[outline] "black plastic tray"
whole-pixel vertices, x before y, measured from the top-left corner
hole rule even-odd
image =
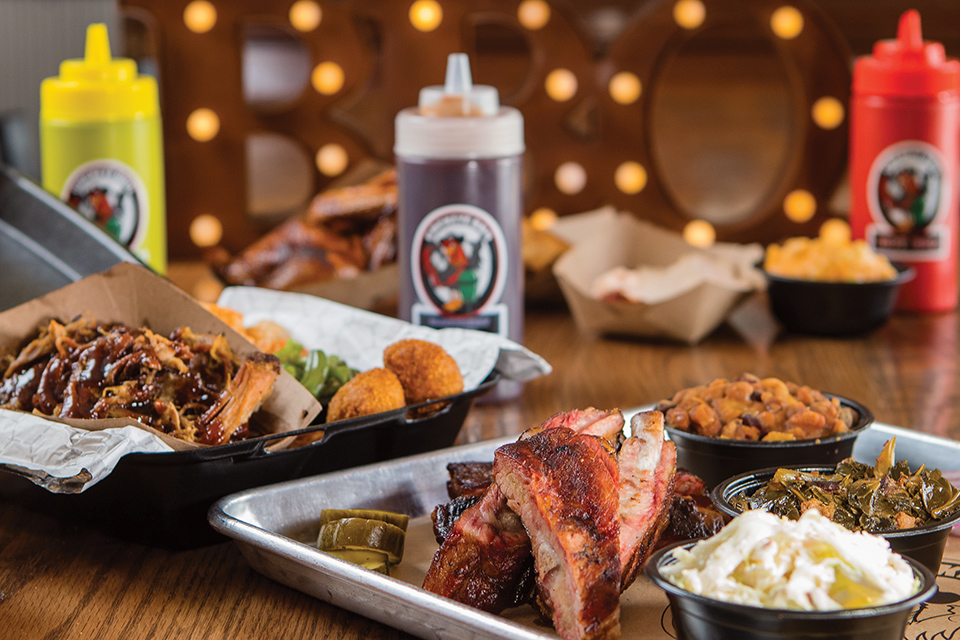
[[[406,420],[407,408],[373,416],[313,426],[303,430],[226,445],[170,453],[132,454],[122,458],[111,475],[82,493],[69,495],[54,494],[13,473],[0,473],[0,498],[19,503],[30,509],[93,526],[128,539],[170,548],[190,548],[225,540],[207,524],[206,511],[214,501],[234,492],[277,482],[368,464],[452,446],[475,398],[493,389],[501,375],[495,371],[478,388],[450,397],[450,403],[442,412],[417,420]],[[136,257],[87,219],[12,169],[0,163],[0,312],[123,262],[139,262]],[[283,437],[324,430],[324,438],[304,447],[270,452],[267,447]]]
[[[450,403],[437,414],[414,420],[407,419],[409,407],[371,416],[316,425],[296,431],[225,445],[164,453],[140,453],[124,456],[109,476],[80,494],[54,494],[13,473],[0,474],[0,497],[29,509],[93,527],[128,540],[174,549],[198,547],[227,540],[208,525],[206,512],[213,503],[228,494],[270,484],[393,459],[453,446],[474,399],[490,391],[501,379],[495,370],[479,387],[448,398]],[[323,438],[303,447],[271,451],[267,448],[283,437],[323,431]]]
[[[0,312],[123,262],[139,262],[135,256],[90,221],[31,181],[5,165],[0,164]]]

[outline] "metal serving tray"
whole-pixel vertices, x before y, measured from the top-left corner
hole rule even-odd
[[[136,257],[90,221],[31,181],[5,165],[0,164],[0,311],[8,309],[122,262],[138,262]]]
[[[254,569],[270,578],[318,598],[422,638],[543,640],[557,635],[521,615],[508,617],[491,615],[419,589],[425,567],[437,546],[430,532],[429,515],[435,505],[446,501],[447,462],[493,459],[496,448],[517,438],[509,437],[414,456],[385,463],[264,487],[228,496],[211,506],[208,519],[215,529],[234,539]],[[311,543],[317,532],[320,511],[325,508],[374,508],[404,513],[412,516],[404,560],[391,578],[366,570],[316,550]],[[876,423],[858,438],[853,457],[872,464],[888,439],[897,436],[897,458],[947,471],[960,469],[960,443],[883,424]],[[639,626],[622,617],[623,637],[668,638],[668,625],[657,616],[658,627]],[[668,601],[658,591],[654,604],[662,614]],[[645,587],[636,583],[625,595]],[[623,607],[623,613],[631,616],[630,607]]]

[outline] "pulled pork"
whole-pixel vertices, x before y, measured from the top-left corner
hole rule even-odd
[[[187,442],[217,445],[250,437],[249,419],[269,394],[281,369],[277,358],[261,353],[240,362],[222,335],[195,334],[183,326],[167,338],[142,327],[134,328],[118,323],[101,325],[85,315],[65,324],[52,320],[15,356],[0,356],[0,407],[43,414],[54,417],[87,419],[130,418]]]

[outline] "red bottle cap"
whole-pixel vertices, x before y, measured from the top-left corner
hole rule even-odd
[[[924,42],[922,37],[920,15],[916,10],[909,10],[901,16],[896,40],[881,40],[874,45],[873,56],[865,56],[857,59],[854,67],[853,92],[859,94],[899,95],[912,96],[935,96],[943,92],[960,92],[960,61],[953,58],[946,58],[943,46],[940,42]]]

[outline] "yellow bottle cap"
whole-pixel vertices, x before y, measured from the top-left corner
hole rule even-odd
[[[157,84],[155,79],[149,76],[138,75],[136,61],[125,58],[112,58],[107,30],[105,24],[90,24],[87,29],[84,59],[67,59],[60,64],[60,76],[47,78],[41,82],[41,103],[40,116],[43,121],[60,120],[88,122],[126,120],[156,116],[159,112]]]

